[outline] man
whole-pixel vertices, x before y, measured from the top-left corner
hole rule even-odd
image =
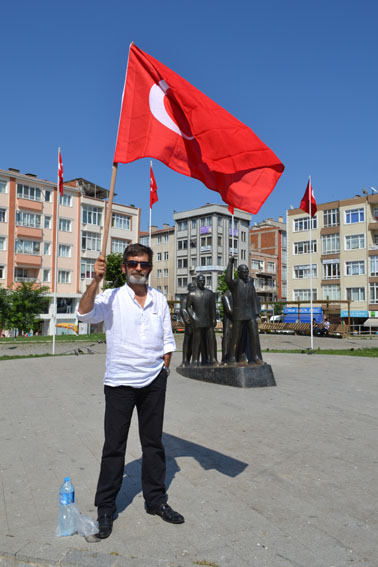
[[[247,265],[240,265],[238,268],[238,276],[235,280],[233,277],[233,269],[235,258],[231,257],[227,267],[225,279],[228,287],[232,294],[232,311],[233,323],[229,362],[232,363],[236,362],[236,352],[241,340],[243,327],[246,327],[248,334],[248,343],[246,346],[246,352],[248,352],[248,362],[253,362],[259,364],[263,364],[261,353],[258,331],[258,327],[256,319],[260,313],[260,302],[254,286],[253,279],[249,275],[249,271]]]
[[[184,518],[168,505],[165,483],[166,466],[162,435],[166,385],[172,351],[176,349],[172,331],[169,310],[165,297],[161,293],[147,285],[148,277],[152,269],[152,249],[139,244],[130,244],[124,252],[122,270],[126,275],[127,283],[120,288],[109,289],[97,296],[99,285],[106,271],[106,259],[100,256],[95,262],[93,279],[80,301],[78,315],[80,321],[96,323],[104,321],[105,325],[107,344],[106,371],[104,380],[105,388],[105,439],[95,502],[98,509],[99,530],[97,537],[104,539],[111,534],[114,514],[116,510],[115,501],[122,484],[126,445],[133,409],[137,408],[140,440],[142,447],[142,489],[147,513],[160,516],[165,521],[176,524],[184,522]]]
[[[193,330],[192,349],[192,366],[199,366],[200,351],[206,352],[206,356],[202,355],[202,363],[217,364],[215,331],[216,321],[216,310],[215,297],[213,292],[205,288],[205,279],[204,275],[198,275],[196,279],[196,288],[188,293],[186,305],[189,316],[191,320]]]
[[[180,308],[180,313],[182,318],[184,322],[184,326],[185,330],[183,344],[183,351],[182,362],[181,366],[185,367],[189,366],[192,353],[192,345],[193,331],[190,317],[187,310],[187,302],[188,294],[181,299]],[[188,292],[194,291],[197,286],[193,283],[189,283],[187,287]]]

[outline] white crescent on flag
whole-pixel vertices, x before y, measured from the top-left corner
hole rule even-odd
[[[149,95],[149,104],[152,115],[162,124],[179,135],[188,140],[194,139],[194,136],[188,136],[182,132],[178,126],[168,114],[166,109],[164,103],[165,94],[169,87],[169,86],[164,80],[160,80],[159,84],[155,84],[151,87]]]

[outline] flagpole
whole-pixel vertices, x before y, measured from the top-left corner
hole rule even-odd
[[[56,193],[57,197],[56,222],[56,227],[55,250],[55,257],[54,280],[53,305],[53,312],[52,316],[53,324],[53,335],[52,350],[52,354],[55,355],[56,324],[57,322],[57,284],[58,262],[58,240],[59,218],[59,205],[60,197],[59,182],[60,184],[59,175],[59,166],[60,146],[58,149],[58,161],[57,184],[57,189]]]
[[[149,194],[150,198],[150,202],[149,221],[149,247],[152,248],[151,244],[152,230],[152,214],[151,195],[151,179],[150,182],[150,189]],[[150,167],[152,172],[152,159],[150,162]]]
[[[313,303],[312,280],[312,217],[311,213],[312,197],[312,191],[311,176],[309,176],[309,187],[310,191],[309,200],[309,211],[310,233],[310,324],[311,350],[313,350]]]
[[[104,227],[103,241],[101,255],[106,259],[106,250],[109,231],[110,221],[112,213],[112,205],[113,201],[115,184],[116,180],[118,163],[113,163],[111,180],[107,211],[106,210],[106,215]]]

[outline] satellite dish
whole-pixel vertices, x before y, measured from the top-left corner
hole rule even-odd
[[[376,188],[372,186],[371,189],[373,193],[377,193],[378,192]]]

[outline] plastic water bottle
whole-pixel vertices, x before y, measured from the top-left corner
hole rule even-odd
[[[70,477],[65,477],[63,483],[59,489],[59,503],[58,526],[57,533],[58,531],[60,536],[68,536],[73,535],[76,531],[74,508],[75,493],[73,484],[71,482]]]

